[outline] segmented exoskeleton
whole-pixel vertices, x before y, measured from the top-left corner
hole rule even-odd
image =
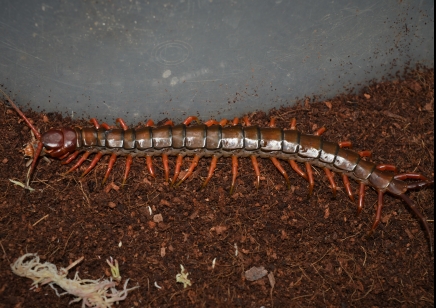
[[[197,117],[188,117],[182,124],[174,125],[170,120],[162,126],[155,127],[151,120],[142,128],[130,129],[121,118],[116,120],[122,128],[113,128],[106,124],[99,125],[96,119],[91,119],[92,127],[51,129],[41,135],[37,130],[6,94],[2,91],[11,105],[32,130],[37,140],[27,146],[27,154],[34,157],[28,176],[28,181],[40,156],[48,156],[65,160],[61,164],[68,164],[78,157],[80,153],[84,153],[78,161],[67,173],[77,169],[93,153],[97,153],[81,176],[88,174],[96,165],[103,155],[111,155],[103,182],[106,181],[118,156],[127,156],[126,167],[123,179],[123,185],[128,177],[133,157],[145,157],[150,174],[155,177],[152,161],[152,156],[162,156],[166,180],[169,180],[168,156],[178,156],[172,183],[178,185],[191,175],[201,157],[213,157],[203,188],[207,184],[213,175],[219,157],[232,157],[232,175],[231,194],[234,190],[239,157],[250,157],[259,183],[260,174],[257,161],[257,157],[270,159],[285,178],[289,187],[289,178],[279,160],[288,161],[293,169],[309,182],[309,196],[312,192],[314,184],[312,165],[324,169],[333,192],[336,195],[336,187],[332,171],[341,174],[349,198],[354,199],[348,178],[352,178],[360,184],[358,207],[358,213],[363,209],[365,186],[369,186],[378,192],[378,204],[374,222],[369,233],[374,231],[380,221],[383,204],[383,197],[386,192],[403,199],[421,222],[429,238],[431,252],[433,247],[428,222],[405,193],[409,190],[433,185],[434,180],[417,173],[391,174],[396,168],[390,165],[377,165],[362,158],[371,154],[367,151],[357,153],[345,148],[350,146],[349,142],[334,143],[323,140],[320,135],[326,130],[322,128],[313,135],[303,134],[296,130],[296,120],[293,119],[289,129],[276,128],[272,118],[269,127],[251,126],[246,116],[243,121],[245,126],[239,125],[237,117],[227,126],[227,119],[220,122],[210,120],[203,124],[189,125]],[[177,182],[183,159],[185,155],[194,156],[188,172]],[[306,171],[301,170],[296,162],[305,163]],[[412,183],[405,182],[406,179],[418,180]]]

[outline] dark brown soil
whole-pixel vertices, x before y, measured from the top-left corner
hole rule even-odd
[[[268,160],[259,160],[262,178],[259,190],[254,189],[255,176],[249,159],[240,159],[236,191],[231,197],[228,192],[231,180],[231,159],[221,159],[210,183],[204,190],[197,190],[206,176],[210,159],[202,159],[193,176],[179,187],[174,188],[164,182],[161,158],[154,158],[157,175],[155,179],[148,174],[144,158],[135,159],[126,187],[118,189],[123,175],[125,158],[119,158],[109,180],[109,186],[100,186],[107,164],[108,156],[84,179],[78,172],[63,176],[68,167],[53,159],[50,164],[41,159],[31,185],[36,191],[30,192],[11,183],[9,179],[25,181],[27,170],[21,147],[30,140],[30,132],[14,111],[0,102],[0,188],[0,241],[1,245],[0,280],[0,307],[66,307],[72,296],[57,297],[49,285],[29,292],[31,280],[13,275],[9,265],[19,256],[27,252],[37,252],[43,259],[63,268],[83,255],[85,260],[70,273],[71,278],[78,269],[82,278],[99,278],[109,273],[105,260],[111,256],[119,260],[122,277],[131,279],[129,286],[139,285],[119,307],[361,307],[429,307],[434,305],[434,256],[429,251],[429,243],[421,225],[402,200],[386,195],[382,221],[372,237],[364,238],[374,219],[377,194],[371,189],[367,189],[365,209],[356,217],[356,202],[351,202],[344,191],[340,176],[335,176],[340,188],[338,195],[334,200],[323,170],[315,170],[316,185],[312,198],[307,198],[307,182],[292,171],[288,163],[281,162],[291,178],[292,186],[288,191],[283,177]],[[392,81],[369,85],[357,95],[342,95],[327,102],[303,103],[295,107],[249,114],[252,124],[266,126],[271,116],[276,117],[278,126],[287,128],[292,117],[296,117],[300,131],[310,134],[325,124],[328,130],[323,137],[334,142],[350,140],[356,150],[371,149],[374,163],[396,164],[400,172],[418,172],[434,178],[434,69],[420,68],[406,73]],[[57,114],[26,113],[43,132],[54,126],[87,125],[85,121],[62,120]],[[409,193],[419,209],[430,221],[434,220],[434,191],[432,187]],[[254,282],[247,281],[244,272],[254,266],[264,266],[275,278],[274,289],[266,276]],[[180,271],[180,263],[187,269],[193,285],[185,289],[175,278]],[[161,213],[163,221],[156,224],[152,218]],[[358,184],[352,181],[353,191],[357,192]],[[171,158],[170,168],[174,169],[175,159]],[[192,158],[186,158],[185,169]]]

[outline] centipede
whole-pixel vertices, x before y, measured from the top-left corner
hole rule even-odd
[[[277,128],[273,117],[267,127],[252,125],[247,117],[221,121],[211,120],[201,123],[196,116],[189,116],[180,124],[176,125],[170,120],[156,127],[151,119],[139,128],[129,128],[122,118],[115,119],[118,126],[111,126],[106,123],[101,124],[94,118],[89,119],[92,126],[51,128],[42,134],[37,129],[6,93],[0,90],[5,98],[32,131],[34,138],[25,148],[25,155],[32,159],[26,180],[28,186],[40,157],[49,157],[61,160],[61,164],[67,165],[78,159],[66,172],[66,174],[78,169],[91,155],[95,154],[90,163],[81,174],[85,177],[100,161],[104,155],[110,155],[106,171],[102,183],[106,182],[119,156],[126,156],[126,163],[122,184],[126,184],[133,160],[137,157],[145,158],[148,171],[152,177],[156,176],[153,164],[153,157],[161,156],[166,181],[177,187],[192,175],[201,158],[210,157],[211,161],[207,176],[200,188],[205,188],[213,176],[218,160],[222,157],[230,157],[232,164],[232,175],[230,194],[234,192],[238,171],[238,158],[250,158],[256,177],[255,185],[259,186],[261,176],[258,163],[258,158],[270,160],[284,178],[289,188],[290,178],[281,163],[286,161],[296,173],[308,182],[308,197],[312,195],[315,182],[314,178],[313,167],[322,169],[330,184],[333,196],[336,196],[338,186],[334,179],[334,173],[340,174],[347,195],[352,201],[356,201],[350,185],[350,178],[357,182],[359,186],[357,205],[357,215],[361,212],[364,206],[366,187],[370,187],[378,193],[375,217],[371,227],[367,234],[369,237],[375,231],[381,219],[384,195],[388,194],[403,200],[411,211],[419,220],[427,236],[431,253],[433,253],[432,238],[427,220],[417,207],[415,203],[406,193],[412,190],[423,189],[434,185],[434,180],[419,173],[398,173],[394,165],[376,164],[367,159],[372,156],[370,151],[357,152],[350,149],[351,143],[346,141],[337,143],[324,140],[321,135],[327,130],[323,126],[313,134],[306,134],[297,130],[295,117],[287,128]],[[185,155],[193,157],[188,170],[182,176],[181,169]],[[170,179],[169,156],[176,156],[174,175]],[[300,165],[305,165],[304,171]]]

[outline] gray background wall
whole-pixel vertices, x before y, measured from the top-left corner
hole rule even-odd
[[[419,62],[434,67],[434,1],[313,1],[256,0],[228,1],[206,0],[130,1],[68,1],[50,0],[38,1],[0,1],[0,86],[9,90],[20,104],[51,111],[58,111],[75,116],[96,116],[110,121],[121,116],[133,124],[151,117],[157,120],[167,117],[180,120],[187,115],[199,113],[203,119],[239,116],[257,109],[267,110],[309,96],[330,97],[372,79],[377,79]]]

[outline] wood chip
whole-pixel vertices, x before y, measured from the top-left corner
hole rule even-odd
[[[246,271],[245,272],[245,278],[249,281],[254,281],[258,280],[262,278],[268,274],[267,270],[262,266],[260,267],[253,267]]]
[[[227,230],[227,227],[225,226],[215,226],[211,228],[210,231],[214,231],[219,235]]]
[[[160,205],[164,205],[170,207],[171,205],[172,204],[168,201],[163,199],[160,200]]]
[[[153,221],[156,223],[163,222],[163,218],[162,214],[157,214],[153,216]]]

